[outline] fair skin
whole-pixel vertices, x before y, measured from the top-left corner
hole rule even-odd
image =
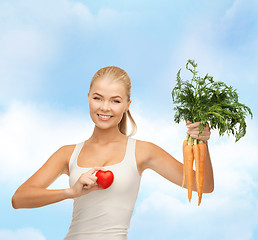
[[[89,193],[96,190],[103,190],[96,183],[97,178],[94,174],[99,170],[107,170],[103,167],[119,163],[124,157],[126,145],[128,137],[120,132],[118,125],[122,118],[124,112],[128,111],[131,103],[128,99],[124,86],[120,83],[113,82],[110,78],[97,79],[94,83],[88,95],[89,108],[91,118],[95,125],[94,130],[91,136],[85,143],[78,157],[78,166],[92,168],[81,175],[77,181],[72,187],[65,189],[47,189],[60,175],[65,174],[69,175],[69,160],[76,145],[66,145],[61,147],[54,153],[50,157],[42,167],[18,188],[12,198],[12,204],[15,209],[20,208],[31,208],[40,207],[67,199],[72,199]],[[151,169],[178,186],[181,186],[183,175],[183,164],[176,159],[163,149],[153,143],[137,140],[135,153],[138,171],[140,175],[147,169]],[[208,152],[205,165],[205,175],[203,192],[208,193],[212,192],[214,187],[213,172],[207,142],[210,136],[210,132],[207,126],[199,138],[206,142]],[[198,133],[198,127],[199,123],[191,123],[187,121],[188,133],[194,138]],[[98,115],[112,116],[109,120]],[[193,181],[193,191],[198,191],[195,184]]]

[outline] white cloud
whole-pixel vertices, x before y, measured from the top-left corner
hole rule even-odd
[[[209,147],[214,173],[215,189],[213,193],[209,194],[203,194],[201,206],[197,205],[197,195],[194,191],[191,204],[188,203],[187,194],[187,190],[173,184],[153,171],[148,169],[143,174],[140,191],[142,198],[137,201],[136,207],[132,221],[130,233],[133,239],[139,236],[134,234],[141,232],[145,237],[141,239],[168,239],[172,234],[175,239],[227,239],[232,238],[241,240],[251,238],[258,224],[257,218],[255,214],[258,210],[257,191],[258,183],[256,175],[258,168],[257,158],[258,159],[256,119],[252,120],[247,119],[247,134],[236,143],[234,137],[225,135],[220,138],[217,130],[213,130],[209,142]],[[185,128],[184,124],[174,125],[169,125],[165,119],[155,116],[150,119],[139,114],[135,116],[140,129],[137,138],[150,141],[162,147],[170,153],[180,161],[182,160],[181,147],[182,140],[185,136]],[[203,238],[199,238],[201,230]],[[182,229],[187,229],[187,232],[182,232]]]
[[[141,232],[141,226],[145,226],[145,233],[162,236],[167,239],[166,232],[171,236],[183,235],[182,229],[189,229],[189,235],[183,239],[200,239],[199,234],[203,231],[203,239],[250,239],[255,228],[258,224],[255,214],[258,209],[257,194],[257,132],[256,123],[248,122],[248,135],[236,145],[232,138],[223,137],[218,140],[215,131],[210,142],[210,151],[214,168],[215,186],[214,193],[203,196],[202,206],[197,207],[196,193],[193,197],[192,204],[188,204],[186,190],[172,184],[151,170],[146,170],[143,174],[140,195],[144,196],[142,201],[138,201],[132,225],[135,232]],[[53,1],[38,1],[26,0],[12,5],[7,1],[2,1],[0,5],[0,14],[5,23],[0,25],[1,32],[0,45],[1,54],[0,59],[0,86],[1,92],[0,99],[6,96],[15,96],[19,93],[35,92],[40,85],[42,69],[57,59],[67,28],[72,26],[81,31],[82,36],[86,36],[90,32],[96,35],[101,29],[109,31],[108,26],[118,26],[131,13],[117,12],[112,9],[102,9],[95,15],[84,4],[65,0]],[[0,182],[10,182],[15,185],[19,184],[38,169],[54,151],[64,144],[75,143],[88,137],[93,130],[89,116],[75,110],[67,112],[35,105],[13,102],[5,112],[0,114],[0,159],[1,163],[0,176]],[[257,61],[257,36],[241,44],[243,52],[252,53],[252,65],[249,60],[244,67],[243,59],[248,55],[218,47],[219,41],[236,22],[243,6],[247,4],[243,1],[236,1],[218,23],[211,20],[204,21],[202,17],[193,19],[192,23],[180,37],[181,40],[173,54],[166,79],[170,79],[176,73],[171,67],[177,63],[179,67],[183,67],[188,58],[195,58],[199,66],[218,80],[226,81],[245,81],[244,89],[250,82],[250,88],[257,83],[256,70],[248,71]],[[181,147],[182,140],[185,136],[185,124],[168,124],[166,120],[154,115],[143,117],[140,108],[132,112],[138,126],[138,131],[135,137],[139,139],[152,142],[162,147],[170,153],[180,161],[182,158]],[[66,185],[67,178],[63,178],[51,186],[57,188]],[[17,234],[9,230],[0,230],[0,238],[4,239],[1,234]],[[27,230],[27,234],[35,230]],[[15,92],[14,85],[19,92]],[[153,236],[147,236],[149,240]]]
[[[132,220],[131,231],[144,233],[145,237],[149,239],[155,239],[160,233],[160,239],[170,239],[167,237],[173,235],[173,238],[178,239],[215,239],[231,239],[234,235],[234,239],[250,239],[257,225],[257,222],[255,212],[257,212],[257,206],[250,204],[249,200],[239,199],[234,199],[228,196],[218,198],[214,196],[204,196],[201,206],[198,207],[196,203],[196,198],[193,198],[191,205],[187,201],[183,202],[172,195],[158,191],[153,191],[152,194],[143,200],[136,209]]]
[[[187,191],[165,179],[152,170],[146,170],[143,174],[139,196],[142,200],[138,199],[130,230],[136,232],[152,230],[148,234],[158,235],[161,231],[180,236],[178,229],[183,229],[187,224],[189,229],[189,235],[187,239],[195,239],[202,230],[206,238],[215,239],[214,225],[216,225],[216,232],[220,231],[220,239],[225,239],[232,234],[237,234],[236,239],[247,239],[257,225],[257,221],[254,213],[258,211],[256,173],[258,169],[257,158],[256,122],[248,122],[248,131],[246,136],[237,143],[233,142],[235,138],[226,136],[219,139],[216,132],[212,133],[209,146],[214,171],[215,189],[212,194],[204,194],[201,206],[197,207],[197,197],[195,192],[190,205],[187,199]],[[87,115],[76,110],[67,112],[36,105],[14,102],[7,111],[0,116],[0,143],[2,147],[0,152],[1,166],[0,172],[1,182],[10,182],[15,185],[19,184],[40,167],[54,151],[64,144],[72,144],[85,139],[91,135],[93,128],[92,122]],[[138,127],[138,132],[134,137],[138,139],[152,142],[160,146],[182,162],[181,144],[185,136],[185,124],[170,124],[165,120],[153,114],[151,119],[147,116],[142,116],[139,110],[130,109]],[[55,183],[51,188],[58,188],[69,185],[67,177]],[[203,230],[197,225],[202,221]],[[160,230],[154,230],[157,225]],[[136,104],[139,109],[140,105]],[[149,235],[148,239],[152,239]]]
[[[0,239],[7,240],[46,240],[46,239],[39,230],[32,228],[24,228],[15,230],[4,229],[0,229]]]
[[[0,133],[1,137],[0,141],[1,147],[0,156],[2,167],[0,171],[0,181],[9,181],[16,183],[34,172],[59,148],[63,145],[72,144],[83,139],[90,134],[92,125],[89,122],[88,117],[81,113],[72,111],[68,113],[53,109],[49,109],[43,106],[36,106],[32,104],[23,104],[19,102],[13,102],[7,110],[6,112],[0,114]]]
[[[171,56],[171,64],[169,64],[166,76],[175,76],[175,64],[178,64],[177,70],[181,68],[185,71],[185,64],[188,59],[195,59],[198,64],[197,70],[202,77],[207,73],[214,77],[214,81],[223,81],[230,85],[239,86],[239,92],[244,91],[249,92],[255,96],[252,92],[252,88],[257,88],[257,70],[252,66],[257,65],[258,61],[257,54],[258,50],[257,43],[258,36],[257,31],[257,13],[258,15],[257,1],[249,0],[251,1],[235,0],[229,8],[221,12],[203,16],[203,15],[193,17],[190,21],[186,23],[180,36],[180,40],[177,45],[176,49],[172,49]]]
[[[215,186],[214,192],[210,194],[203,194],[202,202],[200,206],[197,205],[197,195],[194,191],[191,204],[188,203],[187,194],[187,190],[174,185],[157,174],[150,170],[144,171],[141,187],[144,197],[141,201],[137,201],[137,206],[132,220],[131,229],[132,235],[137,232],[144,232],[145,238],[152,239],[156,239],[161,233],[160,229],[162,229],[162,236],[160,239],[168,239],[172,234],[175,239],[231,239],[251,239],[258,223],[256,213],[258,211],[257,190],[258,184],[256,174],[258,168],[257,157],[258,159],[257,141],[254,137],[257,135],[256,122],[248,122],[248,128],[247,135],[237,143],[234,142],[235,138],[226,136],[219,138],[216,131],[211,136],[209,143],[209,148],[213,166]],[[181,231],[187,228],[187,232]],[[202,237],[200,238],[200,232],[202,232]]]
[[[86,42],[104,32],[106,36],[113,35],[112,31],[122,24],[124,20],[129,18],[130,13],[117,11],[113,9],[105,8],[101,8],[95,16],[86,5],[82,3],[67,0],[49,1],[36,1],[27,0],[23,1],[19,1],[13,4],[8,1],[1,1],[0,6],[0,46],[0,86],[1,92],[0,97],[0,101],[5,102],[15,98],[18,99],[25,96],[36,96],[42,84],[48,80],[44,78],[48,71],[52,67],[62,62],[64,53],[74,52],[73,43],[69,43],[74,32],[76,32],[76,38]]]
[[[30,174],[42,165],[57,149],[63,145],[75,143],[90,136],[94,127],[89,115],[75,110],[67,113],[57,109],[52,109],[42,105],[37,105],[30,103],[23,103],[16,101],[12,102],[5,112],[0,113],[0,134],[1,136],[0,143],[2,147],[0,153],[2,168],[0,180],[19,180],[15,176],[20,176],[24,177],[28,174]],[[175,125],[169,125],[162,119],[150,121],[143,117],[137,112],[132,109],[132,114],[138,127],[137,133],[134,137],[155,143],[170,151],[179,155],[181,154],[181,142],[175,140],[179,136],[185,137],[185,133],[180,132],[183,128]],[[155,113],[151,116],[155,119]]]
[[[256,12],[257,12],[257,5],[258,7],[257,1],[253,0],[243,1],[245,0],[237,0],[233,1],[231,6],[227,9],[225,13],[221,19],[221,27],[222,27],[223,23],[225,28],[231,27],[237,23],[241,25],[238,26],[239,29],[245,30],[246,29],[242,29],[245,25],[249,23],[250,18],[252,18],[256,16],[252,14]]]
[[[0,7],[0,18],[5,20],[0,22],[0,53],[1,51],[0,60],[1,69],[0,67],[0,88],[1,90],[0,101],[5,101],[11,98],[18,98],[25,95],[32,95],[37,92],[42,82],[42,71],[44,71],[47,65],[53,63],[58,52],[58,45],[55,37],[42,29],[41,23],[36,20],[37,14],[38,11],[30,11],[31,5],[24,2],[24,6],[17,4],[18,5],[13,5],[7,2],[1,2]]]
[[[45,65],[50,63],[56,52],[56,46],[54,40],[50,37],[41,32],[36,29],[30,28],[22,29],[11,29],[3,34],[0,40],[0,50],[1,54],[0,59],[1,68],[0,69],[0,79],[1,77],[0,85],[1,91],[0,102],[7,98],[15,98],[23,95],[29,94],[33,95],[39,88],[42,81],[42,72],[44,69]]]

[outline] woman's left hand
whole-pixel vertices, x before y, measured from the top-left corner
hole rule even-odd
[[[186,122],[188,130],[187,133],[188,134],[193,138],[201,140],[205,142],[209,140],[211,132],[210,133],[210,128],[208,123],[207,125],[203,130],[200,136],[198,137],[199,130],[199,126],[200,122],[190,123],[192,122],[188,121]]]

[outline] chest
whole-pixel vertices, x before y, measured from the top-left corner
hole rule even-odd
[[[123,146],[115,145],[104,147],[85,145],[81,150],[78,156],[77,161],[77,165],[80,167],[87,168],[91,168],[97,166],[102,167],[109,166],[117,164],[121,162],[125,159],[126,155],[126,151],[129,151],[127,144]],[[141,176],[144,170],[143,165],[144,167],[144,153],[145,152],[141,151],[140,142],[136,140],[135,151],[135,159],[138,171]]]
[[[107,147],[103,147],[87,146],[81,150],[78,156],[77,162],[78,166],[82,167],[89,168],[96,166],[102,166],[102,167],[111,165],[119,163],[124,160],[126,152],[126,146],[121,147],[115,145]]]

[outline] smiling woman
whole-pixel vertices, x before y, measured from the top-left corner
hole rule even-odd
[[[95,115],[97,114],[101,120],[107,120],[111,119],[104,116],[110,115],[112,114],[108,113],[109,109],[112,105],[112,109],[115,113],[118,111],[123,111],[122,115],[120,119],[118,122],[119,129],[121,133],[126,134],[127,128],[127,115],[132,125],[132,131],[129,136],[134,135],[137,129],[135,122],[130,114],[129,107],[131,103],[130,97],[131,93],[131,82],[130,78],[127,73],[123,69],[113,66],[109,67],[103,68],[96,72],[91,81],[88,96],[89,105],[90,109],[90,114],[93,121]],[[94,108],[99,108],[98,113],[92,113],[91,109],[96,109]],[[108,87],[109,91],[106,91]],[[111,117],[117,117],[116,115]]]
[[[183,175],[183,165],[167,152],[153,143],[137,140],[131,136],[136,133],[136,125],[129,111],[131,101],[130,97],[131,83],[129,76],[122,68],[110,66],[99,70],[92,79],[88,94],[89,110],[91,118],[95,125],[93,132],[90,138],[76,144],[62,146],[53,154],[39,170],[17,189],[12,199],[13,208],[31,208],[40,207],[67,199],[74,199],[72,220],[69,230],[64,240],[79,240],[83,239],[92,240],[126,240],[131,219],[138,193],[143,171],[148,168],[153,170],[176,185],[181,186]],[[206,144],[207,152],[203,193],[213,192],[213,173],[207,143]],[[50,184],[62,174],[68,174],[70,188],[64,189],[47,189]],[[104,176],[113,173],[112,185],[105,189],[98,185],[98,176]],[[198,133],[199,124],[187,122],[189,136]],[[206,142],[210,136],[209,128],[205,128],[200,136]],[[127,116],[132,123],[132,132],[127,136]],[[197,186],[193,184],[193,191],[197,191]],[[99,170],[104,171],[98,175]]]

